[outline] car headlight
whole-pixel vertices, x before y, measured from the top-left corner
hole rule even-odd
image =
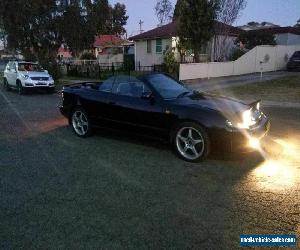
[[[256,106],[250,109],[245,111],[241,114],[241,119],[240,117],[239,122],[234,122],[227,120],[226,123],[229,127],[232,127],[242,129],[248,129],[256,124],[261,118],[261,117],[263,114],[260,110],[260,103],[257,103]]]
[[[242,113],[242,121],[238,123],[237,122],[237,127],[241,129],[247,129],[256,124],[256,121],[253,115],[251,114],[253,114],[252,109],[248,110],[247,110]]]
[[[28,75],[21,74],[21,77],[26,80],[30,78],[29,77]]]
[[[53,77],[49,75],[49,80],[52,81],[53,81]]]

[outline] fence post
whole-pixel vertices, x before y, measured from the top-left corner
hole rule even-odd
[[[263,75],[263,63],[264,62],[260,61],[260,81],[262,81]]]

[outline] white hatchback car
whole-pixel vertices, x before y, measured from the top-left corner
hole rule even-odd
[[[41,89],[45,89],[49,92],[54,92],[54,82],[53,78],[49,75],[48,71],[44,70],[38,63],[21,61],[10,61],[7,65],[4,72],[4,86],[8,91],[12,88],[17,89],[19,94],[23,94],[25,89],[34,89],[38,88]]]

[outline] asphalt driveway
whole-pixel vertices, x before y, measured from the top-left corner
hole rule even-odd
[[[143,137],[112,131],[101,130],[93,137],[86,139],[77,138],[68,127],[66,121],[58,112],[59,95],[34,94],[19,96],[13,92],[4,92],[1,87],[0,95],[0,247],[4,249],[87,249],[239,249],[239,234],[297,234],[299,241],[300,225],[300,122],[299,109],[275,108],[267,108],[265,112],[271,116],[272,126],[266,152],[222,160],[217,155],[202,163],[192,164],[180,160],[174,156],[166,144]]]

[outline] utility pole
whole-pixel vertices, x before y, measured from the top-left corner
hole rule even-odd
[[[140,33],[143,33],[142,24],[143,26],[144,21],[140,20],[139,23],[140,29]]]

